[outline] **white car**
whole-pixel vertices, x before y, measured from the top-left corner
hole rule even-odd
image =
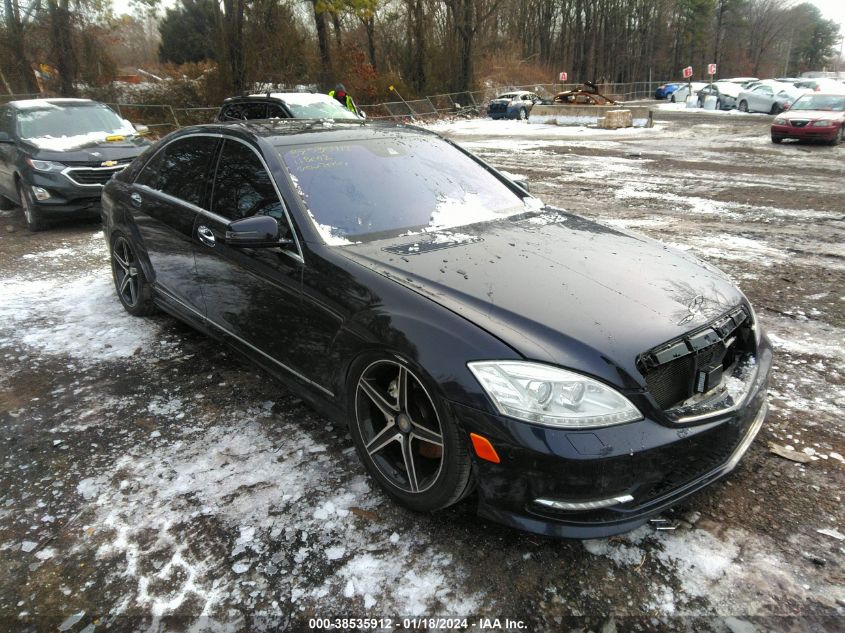
[[[695,95],[708,84],[703,82],[692,82],[692,92],[690,92],[690,84],[685,83],[674,92],[670,98],[672,102],[682,103],[685,102],[687,98],[690,94]]]
[[[247,120],[291,118],[306,119],[361,120],[364,116],[351,111],[334,98],[326,94],[302,92],[288,93],[269,93],[226,98],[217,116],[217,121]]]
[[[740,111],[747,112],[756,112],[777,114],[783,110],[783,105],[787,99],[791,103],[796,97],[789,99],[791,94],[799,90],[792,85],[773,81],[762,81],[738,93],[737,106]]]

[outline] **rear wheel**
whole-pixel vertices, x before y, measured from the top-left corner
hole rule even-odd
[[[460,432],[426,378],[407,364],[392,357],[371,357],[356,362],[352,370],[349,388],[350,430],[357,450],[367,469],[387,493],[405,507],[417,511],[433,511],[456,503],[473,489],[472,464],[467,440]]]
[[[776,115],[782,112],[782,107],[779,103],[775,102],[772,106],[770,112],[771,115]]]
[[[150,286],[139,263],[135,249],[128,237],[121,233],[117,233],[112,239],[111,250],[111,258],[113,277],[116,291],[119,299],[126,311],[135,316],[145,316],[155,312],[155,307],[152,299]]]
[[[527,112],[526,108],[520,108],[518,115],[520,120],[527,120],[528,116],[528,112]]]
[[[845,127],[840,127],[836,134],[830,142],[831,145],[839,145],[843,140],[843,132],[845,129]]]
[[[748,112],[748,106],[747,101],[743,100],[739,102],[739,110],[743,112]]]

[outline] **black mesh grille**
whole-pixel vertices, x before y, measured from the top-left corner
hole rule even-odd
[[[727,461],[741,442],[747,429],[747,425],[725,427],[718,433],[709,433],[676,448],[672,461],[663,474],[663,478],[639,498],[644,501],[662,496],[716,469]]]
[[[695,361],[693,356],[689,355],[657,367],[645,376],[649,391],[660,407],[664,409],[669,408],[674,404],[688,398],[692,387],[693,375],[695,368]]]
[[[738,352],[752,352],[753,334],[750,329],[751,323],[740,309],[715,321],[710,327],[685,337],[685,342],[670,343],[655,351],[643,354],[638,361],[649,391],[658,406],[664,410],[670,409],[688,399],[696,393],[713,389],[715,385],[710,384],[710,380],[720,380],[719,365],[723,370],[733,363]],[[712,343],[704,347],[699,347],[703,343]]]

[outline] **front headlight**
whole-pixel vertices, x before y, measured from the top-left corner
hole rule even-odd
[[[788,121],[784,118],[779,117],[774,119],[773,123],[776,125],[787,125]]]
[[[502,414],[522,420],[553,427],[579,429],[609,426],[642,419],[642,415],[628,399],[613,389],[591,378],[566,370],[543,364],[523,361],[480,361],[468,363],[469,368]]]
[[[63,164],[58,162],[38,160],[37,159],[27,158],[26,161],[33,169],[43,172],[58,172],[63,170],[66,166]]]
[[[832,127],[835,123],[831,120],[817,120],[812,123],[813,126],[818,127]]]

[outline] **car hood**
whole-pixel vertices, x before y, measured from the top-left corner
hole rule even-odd
[[[816,110],[791,110],[781,114],[779,118],[785,118],[789,120],[795,119],[802,120],[816,120],[831,119],[835,120],[845,118],[845,113],[843,112]]]
[[[88,141],[78,146],[71,146],[61,150],[50,147],[43,147],[27,141],[22,141],[23,148],[31,157],[43,160],[79,163],[94,163],[112,160],[134,159],[150,146],[150,142],[140,137],[132,137],[121,141]]]
[[[691,256],[647,238],[630,234],[548,207],[543,212],[442,232],[353,245],[340,249],[344,255],[408,287],[479,325],[526,357],[583,370],[584,358],[591,358],[590,367],[605,365],[604,377],[628,387],[643,386],[635,362],[641,353],[691,331],[744,302],[744,296],[721,271]]]

